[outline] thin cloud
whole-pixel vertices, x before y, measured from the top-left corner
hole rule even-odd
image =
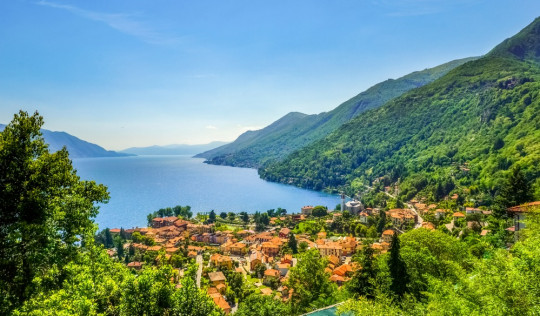
[[[217,128],[217,127],[212,125],[208,125],[207,124],[206,129],[211,129],[216,130]]]
[[[139,21],[135,20],[137,16],[133,14],[117,13],[106,13],[87,10],[70,5],[65,5],[43,0],[36,3],[40,5],[68,11],[84,18],[103,23],[112,28],[120,32],[136,37],[145,42],[155,44],[173,44],[179,41],[178,37],[167,36],[150,28]]]

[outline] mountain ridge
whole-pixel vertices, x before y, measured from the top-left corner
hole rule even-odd
[[[193,145],[183,144],[174,144],[161,146],[157,145],[150,146],[144,147],[132,147],[124,149],[119,151],[121,153],[125,153],[139,155],[194,155],[202,151],[206,151],[227,144],[227,142],[217,141],[204,144],[197,144]]]
[[[109,157],[120,157],[133,156],[130,154],[121,153],[114,151],[108,150],[98,145],[81,139],[68,133],[60,131],[52,131],[44,129],[40,129],[42,134],[51,151],[57,151],[66,146],[69,152],[70,158],[86,158]],[[6,124],[0,124],[0,132],[4,130]]]
[[[478,57],[469,57],[448,62],[438,66],[410,73],[397,79],[388,79],[373,86],[344,102],[332,110],[325,112],[310,115],[296,112],[291,112],[261,130],[247,132],[241,135],[233,143],[196,155],[199,157],[206,158],[208,163],[222,165],[257,168],[271,161],[283,159],[292,152],[326,136],[343,124],[364,111],[380,106],[386,102],[410,90],[424,85],[438,78],[452,69],[462,64],[476,59]],[[278,124],[282,129],[275,129]]]

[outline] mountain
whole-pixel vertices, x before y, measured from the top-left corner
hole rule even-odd
[[[431,197],[435,200],[451,192],[484,192],[484,196],[477,197],[487,203],[500,187],[509,169],[519,165],[540,198],[540,18],[536,20],[515,36],[506,40],[480,59],[466,63],[452,70],[434,82],[410,91],[378,108],[362,113],[323,139],[293,153],[285,159],[259,169],[260,176],[265,179],[318,190],[344,190],[353,193],[377,179],[382,180],[386,185],[400,181],[400,192],[403,197],[410,198],[418,194]]]
[[[228,144],[225,142],[221,142],[217,141],[206,144],[194,145],[177,144],[162,146],[157,146],[157,145],[146,147],[133,147],[125,149],[119,152],[123,153],[141,155],[193,155],[199,153],[203,151],[207,151],[223,145]]]
[[[452,69],[476,58],[466,58],[449,62],[439,66],[421,71],[414,72],[398,79],[390,79],[375,85],[340,105],[331,111],[313,115],[309,115],[296,112],[291,112],[263,129],[255,131],[249,131],[239,136],[234,142],[200,154],[196,156],[206,158],[208,163],[214,164],[256,168],[268,162],[282,159],[292,152],[326,136],[348,121],[364,111],[381,106],[388,101],[410,90],[424,85],[442,76]]]
[[[132,155],[107,150],[97,145],[80,139],[67,133],[47,130],[43,128],[41,131],[46,143],[49,145],[49,149],[54,152],[59,150],[66,146],[69,152],[70,158],[83,158],[106,157],[119,157],[130,156]],[[0,131],[3,131],[6,125],[0,124]]]

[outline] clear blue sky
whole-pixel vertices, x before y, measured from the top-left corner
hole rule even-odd
[[[504,39],[516,33],[540,14],[540,0],[361,0],[213,1],[202,0],[192,1],[167,0],[81,1],[51,0],[42,1],[11,0],[0,2],[0,122],[7,123],[18,110],[39,111],[45,118],[45,128],[64,131],[112,150],[133,146],[160,145],[176,143],[204,143],[216,140],[233,140],[244,130],[263,127],[291,111],[314,113],[330,110],[349,98],[378,82],[459,58],[482,55]]]

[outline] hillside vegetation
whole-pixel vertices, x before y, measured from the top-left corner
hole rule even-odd
[[[409,199],[419,193],[437,200],[451,191],[479,192],[479,200],[489,204],[510,168],[520,166],[536,191],[536,196],[540,194],[539,168],[540,156],[540,67],[540,28],[538,19],[514,37],[505,41],[483,58],[462,65],[430,84],[411,91],[379,108],[361,114],[325,138],[295,152],[284,160],[259,169],[262,178],[318,190],[332,190],[345,189],[352,194],[381,176],[386,186],[401,180],[401,195]]]
[[[257,168],[266,163],[284,158],[289,154],[317,140],[321,139],[364,111],[378,107],[410,90],[424,85],[437,79],[456,67],[475,58],[466,58],[449,62],[436,67],[415,72],[394,80],[390,79],[377,84],[340,105],[331,111],[315,115],[311,115],[295,112],[291,112],[270,125],[260,130],[247,132],[238,137],[234,142],[198,155],[196,156],[206,158],[208,163],[214,164]]]

